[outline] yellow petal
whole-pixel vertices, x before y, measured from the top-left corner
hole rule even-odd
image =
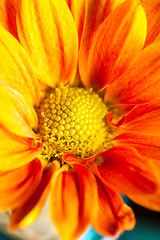
[[[36,114],[32,106],[30,106],[23,96],[16,91],[7,87],[3,85],[2,86],[2,81],[0,81],[0,97],[1,95],[0,104],[0,123],[3,127],[4,128],[17,135],[29,137],[35,137],[35,133],[32,131],[32,127],[36,127],[38,126],[38,122]]]
[[[64,0],[32,0],[34,1],[26,0],[21,0],[18,10],[18,32],[20,40],[22,44],[28,53],[34,64],[41,81],[46,82],[49,86],[53,87],[61,81],[66,83],[75,75],[77,63],[78,39],[76,27],[73,18],[69,9],[67,5]]]
[[[8,85],[12,88],[16,90],[20,93],[25,96],[29,103],[34,104],[38,104],[39,100],[39,87],[37,78],[30,62],[25,52],[19,43],[11,34],[1,27],[0,28],[0,60],[1,58],[0,65],[0,73],[3,78]]]

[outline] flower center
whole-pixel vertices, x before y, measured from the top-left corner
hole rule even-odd
[[[86,158],[91,156],[95,154],[102,148],[104,149],[105,143],[108,138],[107,124],[106,120],[107,108],[103,102],[99,95],[92,91],[92,89],[74,88],[70,88],[67,86],[61,86],[47,92],[45,99],[41,103],[39,108],[37,112],[39,119],[39,129],[42,136],[41,142],[42,146],[42,150],[41,155],[50,162],[56,159],[61,160],[63,155],[67,153],[71,153],[78,157]]]

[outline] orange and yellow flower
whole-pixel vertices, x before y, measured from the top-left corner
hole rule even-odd
[[[62,239],[70,240],[77,239],[90,224],[103,235],[115,235],[119,232],[132,229],[135,224],[134,212],[123,202],[120,194],[126,195],[137,203],[150,209],[160,211],[160,161],[160,83],[159,79],[160,71],[160,17],[159,0],[67,0],[0,0],[0,94],[1,98],[0,103],[0,210],[11,210],[10,225],[11,230],[27,226],[36,219],[50,192],[50,207],[51,217]]]

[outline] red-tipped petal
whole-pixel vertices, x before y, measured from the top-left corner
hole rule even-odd
[[[20,168],[10,171],[2,173],[1,171],[0,176],[0,180],[2,184],[0,186],[0,197],[1,195],[0,202],[0,210],[7,210],[17,208],[30,198],[33,193],[38,185],[40,181],[42,173],[42,166],[39,160],[36,159],[28,164]]]
[[[51,184],[50,186],[50,184],[52,175],[56,167],[52,166],[52,164],[49,165],[51,166],[46,167],[43,171],[42,175],[41,180],[37,187],[28,200],[22,205],[18,206],[18,208],[14,209],[11,213],[10,223],[9,228],[10,230],[14,230],[21,227],[25,227],[31,224],[35,221],[39,214],[45,202],[49,192]]]
[[[132,230],[135,224],[135,220],[133,211],[125,204],[119,194],[104,186],[102,182],[100,182],[98,178],[97,180],[98,192],[98,208],[97,213],[92,223],[96,230],[103,235],[116,235],[116,234],[125,230]]]
[[[95,202],[96,198],[96,183],[94,177],[89,169],[81,165],[73,165],[73,169],[65,169],[59,173],[54,181],[51,194],[51,215],[54,223],[57,228],[59,233],[63,239],[76,239],[84,232],[88,225],[94,213]]]
[[[85,39],[81,46],[79,60],[79,69],[82,80],[86,87],[92,87],[96,90],[102,89],[108,84],[116,79],[124,73],[133,61],[136,56],[140,51],[143,47],[146,35],[146,19],[144,11],[142,7],[137,0],[127,0],[118,7],[109,15],[92,35]]]
[[[18,34],[21,42],[23,46],[26,50],[35,66],[38,74],[40,76],[40,80],[46,83],[50,86],[53,87],[61,81],[65,83],[69,81],[75,74],[77,67],[77,62],[78,40],[77,32],[73,18],[71,14],[67,5],[64,0],[58,1],[60,0],[32,0],[34,1],[26,0],[21,0],[18,9]]]
[[[14,37],[18,39],[17,31],[16,20],[16,1],[14,0],[1,0],[0,3],[0,24],[14,36]]]

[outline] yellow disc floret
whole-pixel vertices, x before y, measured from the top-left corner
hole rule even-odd
[[[42,135],[42,153],[43,157],[50,161],[57,159],[61,160],[63,155],[66,153],[70,153],[75,155],[79,157],[86,158],[91,156],[98,152],[103,146],[106,141],[107,137],[107,125],[106,120],[107,108],[98,94],[94,93],[92,89],[76,88],[70,88],[66,86],[61,86],[56,88],[49,91],[46,95],[45,99],[42,101],[38,110],[39,124],[39,130]]]

